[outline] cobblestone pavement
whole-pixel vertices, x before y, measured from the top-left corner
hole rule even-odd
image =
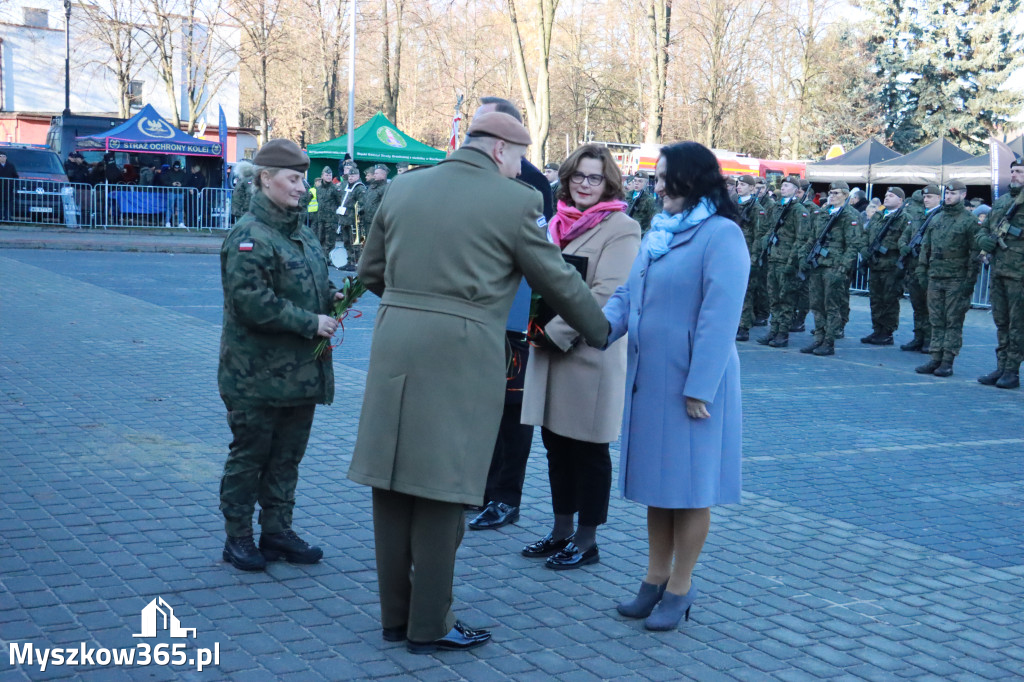
[[[974,377],[991,369],[995,334],[987,311],[970,312],[964,353],[951,379],[918,376],[912,370],[925,356],[860,345],[856,338],[867,332],[866,299],[855,298],[850,332],[831,359],[798,354],[807,334],[797,334],[786,351],[741,343],[745,408],[745,503],[713,509],[711,535],[696,573],[702,595],[678,632],[652,633],[614,613],[614,604],[637,586],[645,568],[644,510],[613,495],[608,525],[599,530],[602,563],[576,571],[552,572],[518,554],[520,547],[544,534],[550,519],[543,448],[535,441],[520,523],[497,531],[466,534],[456,570],[456,612],[472,627],[493,628],[494,642],[474,651],[415,656],[380,639],[368,490],[345,479],[355,436],[376,299],[368,294],[336,358],[336,404],[319,408],[300,482],[295,527],[325,548],[325,560],[314,567],[272,564],[267,573],[243,574],[220,561],[223,534],[216,493],[230,435],[216,388],[220,293],[217,256],[4,250],[0,252],[0,603],[0,681],[30,678],[251,680],[384,679],[646,680],[1021,679],[1024,668],[1024,430],[1024,396],[978,385]],[[124,648],[185,641],[190,659],[198,648],[219,648],[219,662],[198,673],[193,666],[56,665],[11,664],[11,648]],[[196,638],[141,640],[141,610],[160,596],[186,628],[196,628]]]

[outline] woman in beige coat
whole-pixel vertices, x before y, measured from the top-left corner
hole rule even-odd
[[[606,521],[611,482],[609,443],[619,437],[624,397],[623,392],[626,370],[626,346],[620,342],[603,351],[579,342],[579,334],[557,315],[541,329],[533,329],[534,342],[526,372],[522,414],[523,424],[540,425],[548,459],[554,521],[551,533],[521,550],[525,557],[548,557],[544,566],[558,570],[571,569],[599,562],[595,528]],[[627,278],[639,248],[641,236],[639,224],[624,213],[622,175],[607,148],[586,144],[575,151],[559,169],[558,212],[549,225],[549,236],[564,254],[586,259],[585,280],[598,304],[602,306]],[[575,515],[579,522],[574,532]]]

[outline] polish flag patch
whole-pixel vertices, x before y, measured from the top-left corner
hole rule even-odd
[[[248,252],[252,251],[254,246],[253,242],[249,241],[245,241],[238,244],[238,250],[244,252]]]

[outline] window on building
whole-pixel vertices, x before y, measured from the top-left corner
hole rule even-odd
[[[48,10],[28,7],[24,7],[24,25],[29,27],[40,28],[48,28]]]
[[[128,86],[128,101],[129,107],[143,107],[143,97],[142,93],[143,87],[143,81],[135,80],[131,80]]]

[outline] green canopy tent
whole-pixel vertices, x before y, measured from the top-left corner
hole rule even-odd
[[[386,163],[393,169],[389,175],[393,175],[395,163],[404,162],[414,165],[433,165],[445,159],[446,153],[431,147],[403,133],[379,111],[368,121],[353,131],[354,145],[354,159],[361,169],[376,163]],[[324,166],[329,165],[337,175],[338,165],[348,152],[348,134],[338,138],[321,143],[309,145],[307,151],[311,161],[308,177],[315,178],[319,176]]]

